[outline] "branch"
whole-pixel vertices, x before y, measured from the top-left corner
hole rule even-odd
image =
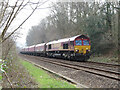
[[[15,29],[12,31],[14,32],[12,32],[5,38],[4,39],[2,35],[2,39],[1,43],[2,43],[15,33],[26,21],[30,18],[37,8],[47,2],[47,0],[44,2],[42,2],[39,6],[39,1],[36,3],[34,4],[38,4],[36,6],[27,18]],[[3,33],[4,36],[6,32],[8,28],[6,27],[7,28],[3,30],[6,30],[4,31],[5,33]],[[20,10],[24,8],[23,7],[25,7],[28,3],[28,2],[20,9]],[[12,23],[10,21],[9,25],[7,22],[7,26],[8,26]],[[19,12],[19,10],[17,11]],[[13,21],[13,20],[12,19],[12,21]]]
[[[20,8],[22,5],[24,1],[24,0],[23,1],[18,8],[15,13],[8,25],[7,28],[8,29],[12,22],[15,18],[17,14],[20,9]]]
[[[6,56],[2,59],[5,60],[7,57],[9,52],[13,46],[14,44],[15,46],[15,41],[11,41],[13,42],[9,42],[7,51],[4,52],[6,52],[4,56]],[[10,43],[11,43],[11,44],[10,45]]]
[[[10,19],[11,19],[15,9],[17,5],[18,1],[14,4],[16,5],[14,6],[12,11],[7,22],[7,24],[6,24],[4,29],[3,30],[3,31],[1,35],[2,40],[3,39],[6,32],[7,32],[9,21],[10,23]]]
[[[5,23],[8,21],[6,20],[10,17],[7,17],[3,23],[1,24],[0,28],[5,25]]]
[[[20,25],[10,34],[5,38],[2,40],[2,43],[6,40],[13,34],[25,23],[31,16],[35,11],[37,9],[39,2],[38,3],[36,7],[35,7],[31,13]]]
[[[6,72],[4,72],[5,76],[6,76],[9,83],[10,84],[11,88],[14,88]]]
[[[0,24],[3,20],[3,18],[5,14],[6,10],[8,6],[9,0],[8,1],[5,8],[4,8],[3,12],[0,17],[1,17]],[[1,10],[2,12],[2,7]]]

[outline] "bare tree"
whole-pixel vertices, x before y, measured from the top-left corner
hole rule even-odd
[[[10,1],[8,0],[6,1],[4,1],[0,3],[1,4],[0,11],[0,28],[3,30],[0,30],[1,34],[0,36],[1,40],[1,44],[3,42],[18,30],[25,22],[26,21],[30,18],[30,17],[35,11],[35,10],[46,2],[48,1],[41,1],[43,2],[38,1],[35,3],[34,4],[31,0],[25,1],[27,0],[15,0],[17,1],[13,3],[15,4],[11,6],[10,3]],[[26,19],[22,21],[20,25],[18,25],[18,27],[13,30],[12,31],[6,38],[5,35],[7,32],[10,26],[13,22],[17,16],[24,8],[28,6],[29,5],[31,7],[32,11],[31,12]]]
[[[13,45],[15,46],[15,40],[14,42],[13,38],[11,38],[7,39],[4,43],[3,41],[2,48],[2,59],[5,60],[6,59],[8,54],[9,54],[9,52]]]
[[[5,0],[1,2],[0,3],[0,45],[1,47],[3,42],[4,42],[9,38],[19,29],[20,29],[20,28],[32,15],[38,7],[39,7],[48,1],[49,0],[38,0],[33,2],[33,0],[13,0],[15,1],[9,0]],[[29,7],[27,6],[31,7],[31,11],[27,17],[22,21],[21,20],[20,24],[16,24],[18,25],[14,28],[15,29],[9,30],[11,25],[13,25],[15,20],[17,20],[17,16],[26,8]],[[0,51],[2,51],[1,49]]]

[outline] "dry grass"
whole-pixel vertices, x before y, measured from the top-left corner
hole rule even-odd
[[[100,62],[105,63],[109,63],[118,64],[118,57],[111,57],[101,56],[97,57],[99,56],[90,56],[92,57],[88,60],[91,61]]]
[[[7,67],[8,67],[6,71],[10,80],[12,83],[14,88],[37,88],[38,86],[35,82],[34,80],[25,69],[22,65],[22,64],[19,63],[19,59],[18,59],[16,55],[15,57],[15,54],[11,56],[11,54],[10,54],[7,59]],[[7,79],[3,73],[3,80],[2,87],[5,88],[10,88],[10,84],[8,83]]]

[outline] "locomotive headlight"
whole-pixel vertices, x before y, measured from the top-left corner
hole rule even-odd
[[[76,48],[76,52],[79,52],[78,48],[77,50]]]
[[[85,49],[88,50],[88,48]]]
[[[87,51],[90,51],[90,49],[86,48]]]

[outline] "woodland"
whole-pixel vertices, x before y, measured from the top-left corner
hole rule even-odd
[[[117,8],[119,5],[119,3],[115,2],[73,2],[56,2],[58,3],[53,3],[51,8],[50,9],[50,13],[47,17],[40,21],[41,22],[37,25],[30,28],[32,29],[30,29],[26,39],[26,42],[28,46],[51,41],[74,36],[77,35],[82,34],[86,35],[90,38],[91,42],[91,52],[92,54],[103,55],[114,55],[116,56],[118,52],[118,27],[119,29],[118,18],[119,12]]]

